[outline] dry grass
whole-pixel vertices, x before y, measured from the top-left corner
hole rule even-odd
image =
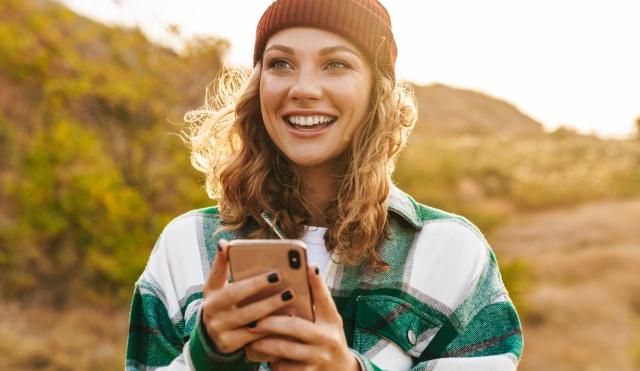
[[[61,313],[50,308],[27,308],[14,303],[0,303],[0,370],[116,370],[124,368],[124,353],[126,341],[128,314],[125,310],[111,311],[98,308],[75,308]]]
[[[493,237],[493,243],[500,258],[506,262],[516,259],[525,260],[534,270],[534,289],[525,295],[526,310],[521,312],[524,327],[525,349],[520,370],[640,370],[639,348],[640,332],[640,283],[638,272],[640,265],[640,200],[601,202],[560,210],[539,213],[519,218],[496,232]]]
[[[559,207],[566,207],[603,199],[640,197],[640,141],[606,141],[591,137],[571,135],[566,137],[555,135],[516,137],[498,134],[488,137],[461,136],[450,138],[412,136],[409,145],[400,158],[394,178],[399,185],[418,200],[427,204],[464,215],[480,227],[485,233],[490,232],[515,215]]]

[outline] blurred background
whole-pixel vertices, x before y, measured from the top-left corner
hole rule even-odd
[[[421,202],[464,215],[480,227],[496,252],[504,279],[521,317],[526,344],[520,370],[640,370],[640,91],[639,22],[629,23],[628,1],[566,2],[554,9],[574,16],[536,19],[537,28],[526,35],[514,27],[535,8],[504,7],[497,24],[488,18],[503,2],[488,0],[487,13],[456,0],[461,16],[434,17],[435,31],[420,30],[402,17],[416,17],[418,5],[430,17],[439,16],[434,2],[382,1],[390,9],[399,45],[398,76],[413,82],[421,117],[399,162],[394,181]],[[0,370],[110,370],[123,368],[130,295],[161,229],[176,215],[214,203],[205,196],[203,177],[190,167],[188,152],[180,137],[184,112],[202,105],[206,88],[224,64],[245,67],[251,60],[254,27],[268,0],[240,11],[220,2],[181,1],[184,17],[165,1],[97,1],[1,0],[0,11]],[[498,37],[497,44],[483,43],[478,33],[489,23],[504,35],[513,34],[524,43]],[[606,12],[591,20],[588,12],[599,9],[593,4],[608,4]]]

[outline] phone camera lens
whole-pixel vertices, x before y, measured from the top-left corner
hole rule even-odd
[[[288,254],[290,267],[293,269],[299,269],[301,266],[299,252],[295,250],[290,250]]]

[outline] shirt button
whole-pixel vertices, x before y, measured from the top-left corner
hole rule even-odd
[[[411,345],[415,345],[416,343],[416,337],[415,332],[411,329],[410,328],[407,332],[407,338]]]

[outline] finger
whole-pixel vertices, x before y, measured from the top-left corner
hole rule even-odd
[[[287,368],[285,364],[285,363],[289,362],[288,361],[280,359],[275,360],[277,361],[272,361],[268,363],[269,369],[272,371],[285,371]]]
[[[330,292],[326,286],[317,266],[311,266],[308,270],[309,282],[314,302],[315,309],[316,321],[319,319],[334,319],[340,317]]]
[[[275,371],[303,371],[310,370],[309,365],[299,362],[292,361],[284,359],[278,359],[277,361],[273,361],[269,363],[270,370]]]
[[[327,363],[331,360],[325,359],[325,353],[318,347],[305,344],[281,338],[270,337],[267,337],[254,341],[246,347],[247,349],[288,360],[313,364],[314,363]]]
[[[227,284],[228,272],[228,261],[226,255],[226,251],[228,247],[228,242],[222,238],[218,243],[218,250],[216,254],[215,259],[211,267],[211,272],[210,272],[204,287],[204,292],[222,288]]]
[[[267,333],[294,338],[304,343],[311,344],[321,344],[326,342],[329,340],[325,334],[319,331],[319,326],[303,318],[286,316],[275,315],[273,316],[269,316],[258,321],[254,330],[252,331]]]
[[[222,353],[232,353],[252,342],[266,336],[266,333],[259,333],[251,332],[243,328],[234,330],[226,331],[215,338],[211,338],[215,344],[217,349]]]
[[[295,300],[295,293],[291,290],[284,290],[265,299],[243,306],[236,310],[231,318],[229,318],[228,325],[233,328],[253,323],[266,317]],[[259,331],[258,329],[254,327],[254,331]]]
[[[238,305],[243,301],[271,287],[277,286],[280,282],[280,275],[276,272],[269,272],[244,279],[236,282],[210,294],[211,300],[218,304],[213,306],[220,309],[224,308],[228,308],[234,305]]]
[[[279,359],[274,356],[273,356],[255,351],[249,348],[245,348],[245,356],[248,360],[256,363],[269,362],[277,362],[278,360]]]

